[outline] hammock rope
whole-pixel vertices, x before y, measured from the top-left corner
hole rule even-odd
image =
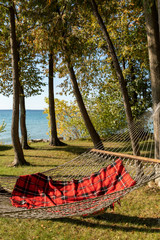
[[[107,169],[121,159],[126,174],[127,173],[135,183],[134,185],[127,185],[122,189],[110,192],[109,193],[105,192],[99,195],[94,191],[95,197],[88,198],[87,197],[79,201],[70,202],[52,206],[45,206],[45,201],[43,207],[27,209],[28,208],[18,208],[12,205],[10,198],[11,196],[8,191],[12,192],[16,182],[19,177],[15,176],[0,176],[0,186],[2,187],[2,191],[0,191],[0,217],[29,218],[48,219],[91,214],[106,208],[130,192],[150,181],[160,177],[160,160],[155,159],[154,148],[155,148],[153,131],[150,128],[149,119],[145,117],[141,120],[133,124],[132,129],[135,141],[142,156],[137,156],[133,155],[129,132],[127,128],[114,135],[113,134],[104,141],[103,142],[103,147],[101,143],[96,146],[96,148],[90,149],[73,159],[64,164],[48,170],[42,173],[52,179],[53,181],[70,182],[74,179],[80,183],[83,180],[87,178],[89,180],[93,177],[103,172],[103,169]],[[109,189],[116,188],[116,184],[112,183],[107,185]],[[123,172],[120,177],[124,177]]]

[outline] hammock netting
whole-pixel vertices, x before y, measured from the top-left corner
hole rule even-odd
[[[27,218],[49,219],[75,216],[80,215],[84,216],[98,212],[112,205],[128,193],[152,180],[160,177],[160,160],[155,159],[155,143],[152,124],[150,115],[146,116],[139,120],[131,126],[137,151],[141,156],[137,156],[133,153],[130,135],[130,131],[126,128],[116,134],[112,134],[104,141],[92,149],[88,149],[87,151],[75,158],[62,165],[48,170],[42,173],[20,176],[0,176],[0,217]]]

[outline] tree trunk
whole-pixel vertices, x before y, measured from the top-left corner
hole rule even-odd
[[[159,103],[160,103],[160,44],[159,29],[158,18],[158,14],[155,1],[153,1],[153,4],[150,8],[150,2],[149,0],[145,0],[144,2],[143,0],[146,25],[147,36],[148,46],[149,62],[150,66],[151,84],[152,91],[153,107],[153,111],[157,110],[154,115],[154,128],[155,148],[155,158],[160,159],[160,135],[159,131],[160,125],[160,109],[158,109],[157,108]],[[160,183],[160,178],[159,181]]]
[[[130,71],[131,83],[132,81],[131,85],[132,83],[133,88],[135,88],[136,78],[134,70],[134,67],[132,61],[130,61],[129,65]],[[134,91],[131,93],[132,97],[131,95],[132,106],[135,106],[137,104],[138,100],[138,96],[136,91]]]
[[[48,82],[49,88],[49,109],[50,125],[50,145],[55,146],[62,146],[66,145],[66,144],[60,141],[57,136],[57,128],[56,124],[55,107],[54,97],[53,76],[53,66],[54,68],[53,59],[53,53],[50,53],[49,56],[49,84]]]
[[[100,138],[93,125],[91,121],[85,106],[83,100],[82,96],[79,89],[77,81],[73,67],[70,60],[69,56],[68,55],[66,59],[67,61],[67,65],[70,77],[74,92],[78,105],[85,123],[87,129],[90,135],[94,145],[97,148],[103,148],[103,145]]]
[[[19,79],[18,62],[18,58],[17,43],[16,39],[15,22],[15,17],[14,8],[12,5],[10,8],[9,6],[10,18],[10,42],[11,46],[12,64],[12,68],[13,88],[13,103],[12,122],[12,127],[11,132],[13,148],[14,148],[15,156],[13,164],[15,166],[20,165],[24,165],[28,163],[25,161],[23,151],[20,143],[19,136]]]
[[[91,0],[92,8],[93,8],[93,12],[96,17],[102,31],[104,35],[106,41],[108,45],[109,50],[111,55],[115,70],[116,70],[116,74],[120,85],[123,98],[124,106],[126,114],[127,121],[128,123],[130,136],[132,145],[133,153],[136,155],[140,155],[139,146],[139,145],[135,136],[133,129],[132,130],[133,119],[129,98],[126,86],[124,77],[118,61],[117,55],[116,55],[114,47],[104,23],[99,13],[97,5],[95,1],[96,0]]]
[[[25,102],[25,98],[23,88],[20,84],[20,93],[19,97],[20,107],[20,120],[21,136],[21,144],[23,149],[30,149],[30,146],[28,144],[27,132],[26,125],[26,117]]]
[[[160,38],[160,0],[157,0],[158,14],[158,18],[159,32],[159,40]]]
[[[160,47],[159,34],[158,15],[155,1],[150,10],[149,5],[149,0],[145,0],[144,3],[144,8],[146,24],[147,36],[148,45],[149,61],[150,66],[151,84],[152,89],[153,109],[155,110],[160,102]],[[158,132],[160,120],[159,117],[159,111],[157,111],[154,115],[154,131],[156,150],[155,157],[158,158],[160,157],[159,154],[159,130]]]

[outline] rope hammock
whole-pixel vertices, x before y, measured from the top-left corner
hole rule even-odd
[[[84,153],[64,164],[41,173],[21,176],[0,176],[0,217],[29,218],[47,219],[67,217],[81,215],[85,216],[89,214],[96,213],[110,206],[128,193],[150,181],[160,177],[160,160],[155,159],[155,143],[152,124],[150,115],[133,124],[132,131],[137,150],[141,156],[137,156],[133,154],[132,146],[130,138],[129,130],[126,128],[116,134],[113,134],[95,148],[88,150]]]

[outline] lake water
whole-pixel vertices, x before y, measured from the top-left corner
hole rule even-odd
[[[26,121],[28,137],[30,139],[47,139],[49,138],[47,134],[48,130],[48,120],[46,119],[47,115],[43,113],[45,111],[41,110],[26,110]],[[5,123],[6,123],[5,132],[0,133],[0,143],[6,144],[10,144],[12,143],[11,136],[11,130],[12,114],[12,110],[0,110],[0,126],[2,123],[4,119]]]

